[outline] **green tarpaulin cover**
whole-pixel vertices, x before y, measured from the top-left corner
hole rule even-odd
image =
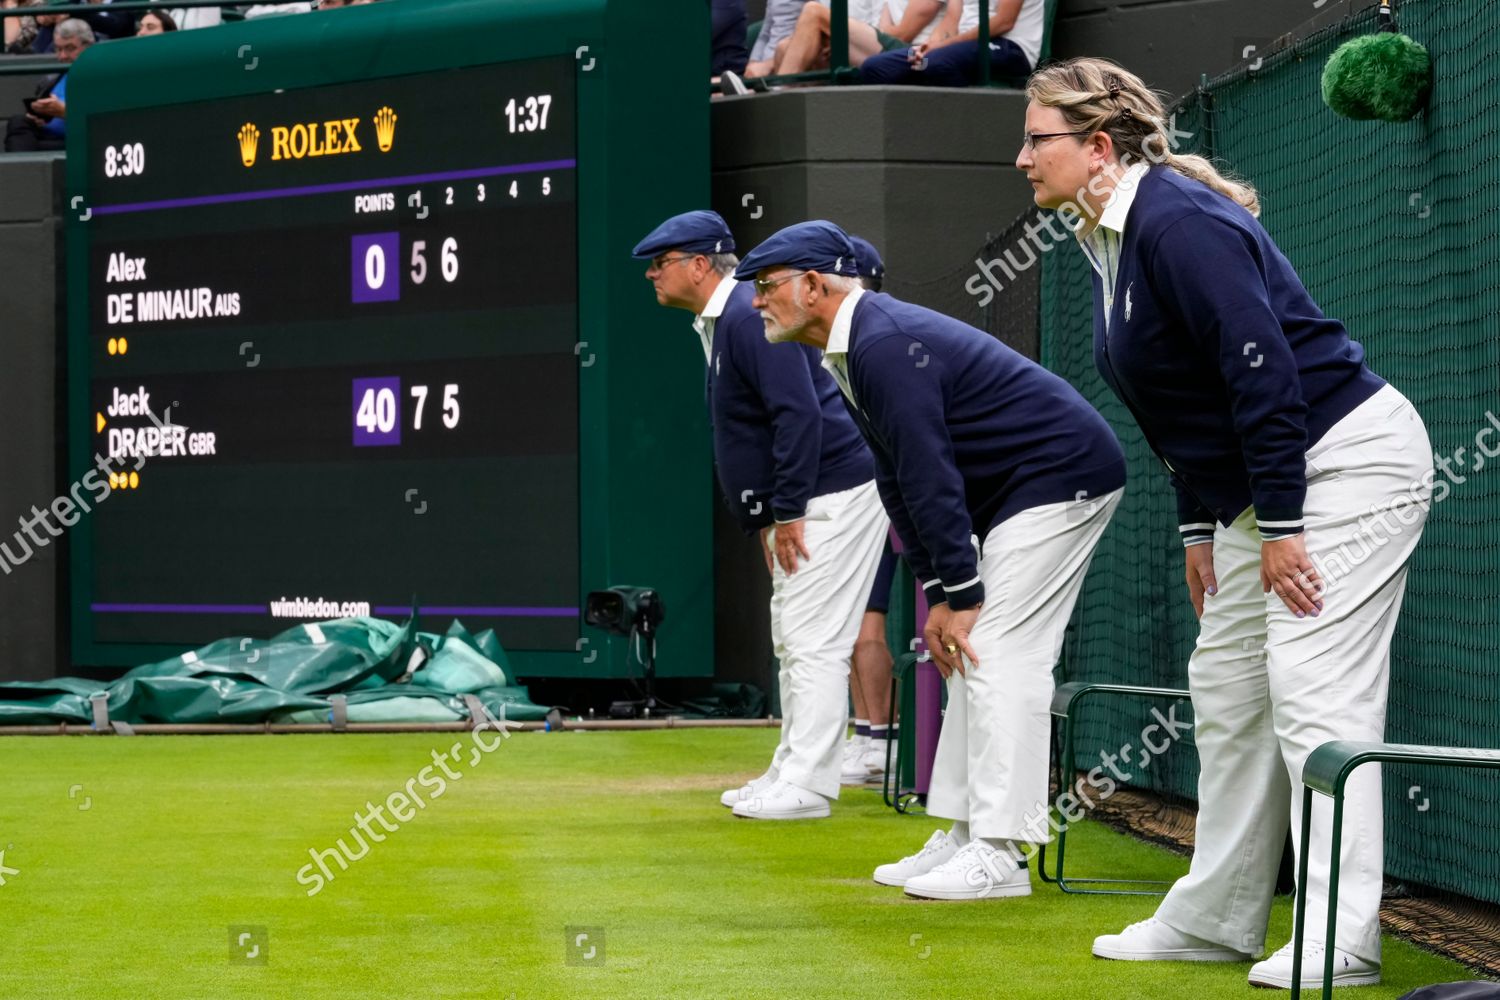
[[[111,720],[129,723],[328,723],[332,717],[331,695],[344,696],[348,722],[449,722],[469,719],[470,713],[463,695],[472,694],[493,715],[513,721],[543,720],[548,709],[531,702],[526,688],[513,685],[509,661],[492,629],[473,636],[457,621],[441,636],[375,618],[354,618],[295,626],[269,640],[226,638],[164,661],[135,667],[111,683],[74,678],[0,683],[0,726],[92,722],[91,695],[103,691]]]

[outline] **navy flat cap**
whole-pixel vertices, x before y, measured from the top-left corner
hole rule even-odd
[[[735,248],[733,236],[721,216],[712,211],[700,210],[685,213],[669,218],[638,243],[631,254],[638,259],[650,259],[668,250],[707,254],[732,252]]]
[[[854,248],[859,275],[865,278],[879,278],[883,276],[885,268],[879,253],[871,243],[858,235],[850,234],[848,237]]]
[[[734,275],[736,279],[747,280],[763,269],[777,264],[808,271],[857,277],[856,251],[848,236],[841,228],[824,219],[795,224],[780,230],[750,252],[741,262]]]

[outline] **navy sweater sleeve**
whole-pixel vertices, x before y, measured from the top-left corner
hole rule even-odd
[[[871,424],[896,456],[895,484],[919,546],[897,527],[910,554],[912,568],[927,589],[930,603],[947,603],[955,611],[974,607],[984,600],[965,489],[946,423],[947,380],[943,362],[909,335],[882,337],[860,352],[853,373],[855,400],[870,417]],[[942,594],[927,586],[932,573],[941,581]]]
[[[1269,298],[1263,261],[1253,240],[1229,224],[1202,213],[1193,213],[1172,224],[1162,233],[1151,254],[1151,281],[1207,354],[1214,358],[1226,386],[1233,424],[1240,439],[1258,523],[1263,538],[1284,537],[1302,532],[1305,493],[1306,405],[1302,397],[1299,368]]]
[[[821,458],[823,414],[810,367],[810,349],[795,344],[771,344],[765,339],[763,322],[757,313],[742,321],[744,328],[754,324],[755,330],[740,329],[735,340],[738,349],[750,355],[739,363],[753,372],[772,425],[772,453],[774,468],[772,511],[778,523],[802,519],[816,488]]]
[[[1183,543],[1185,547],[1214,541],[1215,517],[1185,486],[1174,473],[1171,480],[1177,496],[1178,524]]]

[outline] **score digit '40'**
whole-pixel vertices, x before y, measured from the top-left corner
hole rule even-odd
[[[401,380],[398,376],[353,379],[353,445],[358,446],[384,446],[401,444],[402,418]],[[461,414],[458,383],[449,383],[442,386],[440,417],[443,427],[450,430],[457,428]],[[409,394],[412,401],[412,431],[423,431],[425,410],[432,391],[428,385],[411,385]]]
[[[352,239],[351,279],[351,296],[354,303],[395,301],[400,300],[402,259],[400,251],[400,234],[396,232],[355,235]],[[428,240],[416,240],[412,242],[406,267],[412,285],[423,285],[431,276],[440,276],[442,281],[452,284],[460,275],[459,246],[455,237],[446,237],[430,248]],[[435,258],[429,266],[429,257]]]

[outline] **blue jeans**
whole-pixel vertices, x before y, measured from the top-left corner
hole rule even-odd
[[[909,60],[909,47],[878,54],[866,60],[860,68],[862,82],[868,84],[895,84],[946,87],[966,87],[979,83],[978,42],[964,42],[941,47],[927,56],[925,68],[918,70]],[[1011,39],[999,38],[990,41],[990,61],[992,77],[1023,77],[1031,74],[1032,68],[1023,51]]]

